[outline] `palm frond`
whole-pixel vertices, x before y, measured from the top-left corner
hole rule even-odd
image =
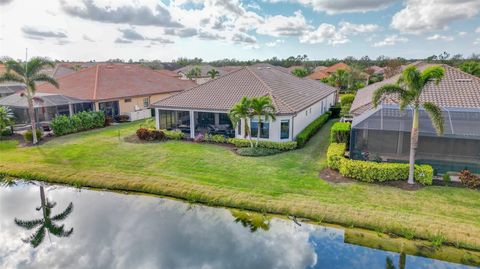
[[[436,104],[430,102],[426,102],[422,105],[426,112],[427,112],[438,135],[442,135],[444,132],[444,121],[442,112],[441,108],[436,105]]]
[[[73,203],[70,203],[66,209],[61,213],[56,215],[51,218],[52,221],[59,221],[63,220],[68,217],[68,216],[73,210]]]
[[[417,68],[416,66],[410,65],[402,72],[401,78],[399,81],[403,84],[403,88],[407,89],[408,91],[412,92],[411,96],[412,95],[419,97],[423,88],[422,80],[422,76],[420,72]]]
[[[22,77],[25,75],[25,67],[24,63],[20,63],[14,60],[10,60],[6,62],[5,63],[7,73],[11,73],[11,71],[13,71]]]
[[[399,85],[391,84],[387,84],[377,89],[373,94],[372,101],[375,108],[379,105],[382,98],[389,94],[399,94],[400,97],[405,96],[406,96],[405,90],[401,87]]]
[[[30,230],[34,228],[39,226],[39,225],[43,224],[44,220],[42,219],[33,220],[29,221],[26,221],[15,218],[14,221],[17,226],[24,228],[28,230]]]
[[[425,85],[430,81],[432,80],[436,83],[434,84],[438,84],[444,76],[445,73],[445,69],[443,67],[439,66],[432,66],[427,68],[420,74],[422,75],[422,79],[423,85]]]
[[[25,243],[29,243],[35,248],[39,246],[43,241],[45,237],[46,230],[44,226],[41,226],[35,233],[26,239],[22,239]]]
[[[25,83],[24,79],[22,77],[15,73],[11,72],[7,72],[0,75],[0,83],[5,82],[14,82]]]
[[[35,57],[30,59],[27,65],[27,73],[28,77],[31,77],[37,74],[45,67],[52,67],[52,69],[55,65],[54,63],[46,58],[39,57]]]
[[[59,87],[59,85],[56,79],[46,74],[42,73],[39,73],[34,75],[29,79],[33,82],[46,82],[52,85],[58,89]]]

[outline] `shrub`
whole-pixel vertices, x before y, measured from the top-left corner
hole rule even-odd
[[[58,136],[64,135],[81,131],[97,128],[104,127],[105,116],[103,112],[94,112],[90,111],[88,112],[84,111],[73,115],[71,117],[62,115],[55,117],[52,121],[51,126],[55,135]]]
[[[335,105],[337,106],[334,106],[329,109],[331,119],[332,118],[338,118],[340,117],[341,107],[339,105]]]
[[[137,137],[141,140],[150,141],[157,140],[161,140],[165,139],[165,135],[163,131],[157,130],[155,129],[139,128],[136,132]]]
[[[7,129],[0,130],[0,137],[5,137],[12,136],[13,134],[12,130],[9,128],[5,128]]]
[[[341,107],[345,106],[346,105],[351,105],[353,102],[355,98],[355,95],[353,94],[346,94],[342,96],[340,102]]]
[[[284,151],[292,150],[297,148],[297,142],[294,141],[284,142],[262,141],[259,141],[258,147],[262,148],[273,149]],[[230,138],[231,139],[227,139],[228,143],[235,145],[235,147],[240,148],[245,148],[250,147],[250,143],[249,140],[244,139]],[[255,143],[255,141],[252,142]]]
[[[205,140],[205,136],[204,135],[200,133],[201,134],[197,134],[194,139],[195,142],[203,142]]]
[[[262,156],[267,156],[277,154],[283,151],[277,149],[263,148],[256,147],[254,148],[248,147],[250,148],[241,148],[237,149],[237,153],[242,156],[249,156],[253,157]]]
[[[296,139],[298,147],[303,147],[313,135],[317,133],[320,128],[327,122],[330,116],[330,112],[322,115],[311,123],[302,131],[297,135]]]
[[[213,143],[226,143],[228,142],[226,137],[222,135],[216,134],[218,135],[206,134],[205,137],[205,141]]]
[[[382,163],[347,159],[343,157],[346,145],[343,143],[331,143],[327,152],[327,163],[328,167],[339,171],[341,175],[364,182],[380,182],[398,180],[407,180],[409,172],[409,165],[402,163]],[[415,165],[415,180],[419,183],[425,185],[431,185],[433,178],[433,168],[429,165]]]
[[[463,184],[469,188],[476,189],[479,187],[480,187],[480,177],[476,176],[468,170],[464,170],[460,172],[460,177],[459,177],[462,183]]]
[[[346,145],[345,143],[331,143],[327,151],[327,165],[332,169],[338,170],[340,167],[340,163],[344,156]]]
[[[166,139],[175,140],[180,140],[185,138],[185,134],[180,131],[163,131]]]
[[[449,185],[451,182],[451,178],[449,174],[448,173],[444,173],[446,174],[443,174],[442,178],[445,185]]]
[[[330,131],[330,142],[333,143],[344,143],[348,144],[351,126],[351,124],[347,122],[336,122],[332,127]]]
[[[29,130],[27,131],[23,134],[25,141],[32,142],[33,142],[33,137],[32,130]],[[40,129],[36,129],[36,131],[37,139],[40,140],[42,139],[42,131]]]

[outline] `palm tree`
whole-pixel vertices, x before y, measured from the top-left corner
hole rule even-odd
[[[251,111],[251,100],[246,97],[243,97],[240,102],[236,103],[230,110],[228,114],[233,126],[236,126],[241,123],[242,119],[244,122],[244,138],[249,138],[251,147],[253,147],[253,142],[252,144],[250,133],[250,129],[248,124],[249,120],[252,116]]]
[[[1,135],[1,131],[5,130],[4,129],[12,124],[14,117],[12,110],[7,107],[0,106],[0,137]]]
[[[38,227],[34,234],[25,239],[21,239],[26,243],[29,243],[35,248],[39,246],[43,241],[47,232],[54,235],[58,237],[69,237],[73,232],[73,228],[67,231],[65,231],[64,225],[58,226],[55,223],[55,222],[64,220],[70,215],[73,210],[73,203],[70,203],[66,209],[61,213],[51,217],[51,213],[52,209],[56,206],[56,202],[51,202],[46,199],[43,186],[40,187],[41,206],[35,209],[38,211],[42,208],[43,218],[27,221],[26,221],[15,218],[15,224],[19,226],[28,230],[31,230]]]
[[[345,88],[347,86],[349,78],[349,73],[347,70],[343,69],[337,69],[335,72],[330,75],[329,79],[332,85],[337,88],[336,98],[336,102],[339,102],[340,90]]]
[[[420,98],[424,88],[430,81],[434,81],[437,85],[443,77],[445,72],[444,68],[437,66],[430,67],[421,72],[415,67],[415,66],[410,65],[402,72],[401,76],[396,84],[388,84],[381,87],[374,92],[373,97],[373,103],[376,108],[384,96],[391,94],[397,94],[400,102],[400,109],[403,111],[407,106],[411,106],[413,109],[413,120],[411,133],[410,152],[409,165],[410,163],[408,183],[410,184],[414,184],[414,168],[416,151],[418,146],[419,112],[420,107],[423,107],[430,117],[433,125],[439,135],[443,134],[443,118],[441,108],[431,102],[420,102]]]
[[[46,82],[51,84],[57,88],[59,87],[58,82],[53,77],[41,72],[44,67],[54,67],[54,63],[44,58],[36,57],[26,62],[20,63],[14,60],[9,60],[5,63],[7,71],[4,74],[0,75],[0,82],[11,81],[24,84],[25,90],[22,95],[27,98],[28,108],[32,131],[33,139],[33,144],[38,144],[38,139],[36,133],[36,123],[34,107],[34,98],[36,90],[36,83],[41,82]]]
[[[186,76],[190,79],[197,78],[201,76],[201,71],[200,67],[196,66],[195,66],[187,72]]]
[[[480,77],[480,62],[474,61],[469,61],[462,63],[459,67],[462,71],[478,77]]]
[[[212,69],[206,73],[213,79],[218,76],[219,76],[220,73],[218,73],[220,72],[214,69]]]
[[[262,97],[258,97],[252,98],[251,103],[251,107],[252,115],[257,117],[258,121],[257,126],[257,134],[256,147],[258,146],[259,140],[261,136],[261,130],[262,122],[263,118],[267,123],[270,119],[275,120],[275,108],[272,103],[272,100],[270,96],[260,96]]]

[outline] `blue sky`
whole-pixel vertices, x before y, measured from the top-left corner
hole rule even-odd
[[[382,55],[393,57],[420,58],[446,51],[453,55],[459,53],[467,56],[473,53],[480,53],[480,0],[302,0],[163,0],[46,0],[42,1],[16,0],[0,0],[0,54],[18,58],[23,57],[27,46],[31,55],[47,56],[54,59],[77,60],[104,60],[112,58],[133,59],[159,59],[167,61],[181,57],[199,57],[209,60],[228,58],[245,59],[277,57],[281,58],[306,53],[310,59],[343,58],[349,56],[361,57],[367,55],[373,58]]]

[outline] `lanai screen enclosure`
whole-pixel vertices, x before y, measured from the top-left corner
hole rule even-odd
[[[480,109],[443,108],[444,132],[443,136],[438,136],[426,112],[422,110],[420,114],[420,120],[419,145],[416,158],[418,164],[430,164],[435,168],[437,173],[452,171],[458,172],[466,168],[476,173],[480,173]],[[350,141],[350,154],[353,159],[381,159],[388,162],[399,161],[408,161],[410,145],[410,135],[413,111],[409,109],[400,112],[398,106],[390,105],[384,105],[378,107],[355,118],[352,124],[352,133]]]

